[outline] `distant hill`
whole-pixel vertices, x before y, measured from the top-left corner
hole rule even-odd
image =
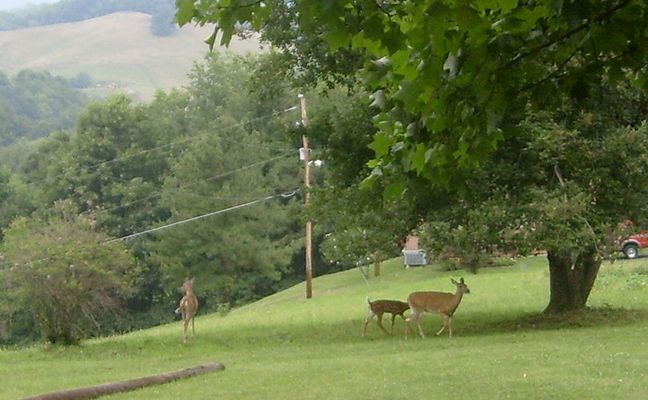
[[[0,31],[5,31],[63,23],[76,22],[120,12],[138,12],[152,15],[152,22],[151,29],[154,34],[160,36],[172,35],[178,29],[173,22],[176,7],[175,0],[59,0],[54,3],[34,5],[0,12]],[[7,0],[0,0],[0,5]]]
[[[209,49],[203,41],[213,32],[211,27],[185,26],[172,36],[161,37],[153,35],[150,30],[151,15],[139,13],[117,13],[79,22],[54,25],[0,32],[0,70],[11,76],[24,69],[47,70],[54,74],[71,78],[81,73],[87,73],[97,85],[89,92],[102,96],[118,91],[130,93],[135,98],[146,100],[151,99],[156,89],[169,89],[182,86],[188,82],[187,75],[195,61],[201,61]],[[260,52],[260,45],[254,38],[243,40],[234,38],[228,51],[237,54]]]

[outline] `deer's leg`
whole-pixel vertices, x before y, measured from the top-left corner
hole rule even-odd
[[[413,312],[409,317],[405,318],[406,332],[406,339],[408,338],[410,333],[411,333],[411,329],[410,322],[417,319],[417,314]]]
[[[390,335],[393,335],[394,323],[395,319],[397,315],[396,314],[392,314],[391,324]]]
[[[420,336],[423,338],[425,337],[424,333],[420,324],[420,319],[422,315],[422,312],[420,313],[413,312],[411,316],[406,319],[408,331],[409,334],[410,329],[409,322],[413,320],[416,322]]]
[[[194,314],[191,318],[192,328],[192,336],[195,335],[195,316]]]
[[[188,319],[184,319],[183,322],[183,343],[186,343],[187,339],[187,332],[189,320]]]
[[[368,314],[365,320],[362,337],[363,336],[367,335],[366,334],[367,327],[370,321],[375,315],[371,309],[370,307],[368,313]]]
[[[448,324],[449,317],[444,314],[442,314],[443,321],[443,325],[440,330],[436,333],[437,336],[441,334],[444,330]]]
[[[181,316],[184,320],[185,317],[184,304],[185,297],[183,297],[179,302],[178,307],[175,311],[176,314]]]
[[[378,314],[377,317],[377,323],[381,329],[382,330],[383,330],[385,334],[389,335],[389,334],[382,324],[382,320],[383,314]]]
[[[406,326],[408,326],[407,317],[404,317],[406,316],[402,313],[398,315],[400,315],[400,316],[403,320]]]
[[[417,325],[421,338],[425,338],[425,335],[421,326],[420,321],[420,315],[418,315],[416,321]]]
[[[452,338],[452,317],[448,317],[448,326],[449,334],[449,338]]]

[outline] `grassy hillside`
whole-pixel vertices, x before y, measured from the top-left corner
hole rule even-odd
[[[404,270],[399,259],[384,266],[382,277],[365,281],[356,269],[314,279],[314,298],[306,301],[302,284],[225,315],[201,315],[196,322],[197,335],[186,345],[181,344],[181,327],[178,323],[117,337],[89,341],[80,347],[66,348],[39,346],[19,351],[0,350],[0,376],[11,377],[0,385],[0,398],[13,398],[181,369],[217,360],[227,365],[225,371],[109,397],[113,399],[402,399],[411,398],[544,399],[549,398],[572,399],[644,399],[648,378],[645,360],[648,355],[648,294],[648,260],[642,259],[604,266],[590,303],[599,310],[569,318],[569,322],[534,318],[547,302],[548,278],[545,258],[523,259],[514,266],[482,270],[478,275],[463,275],[472,293],[465,296],[454,319],[455,337],[433,337],[440,320],[435,316],[424,316],[424,328],[430,337],[404,339],[404,322],[397,320],[395,337],[387,337],[372,323],[366,338],[360,336],[366,311],[366,296],[402,299],[412,290],[429,289],[451,291],[450,277],[461,276],[432,267]]]
[[[48,70],[53,73],[71,78],[81,72],[86,72],[102,86],[94,92],[104,95],[117,91],[124,91],[144,99],[151,98],[156,89],[168,89],[184,85],[188,81],[186,75],[194,61],[201,61],[209,48],[202,42],[211,34],[211,28],[186,26],[173,36],[161,37],[152,35],[149,29],[151,16],[139,13],[118,13],[75,23],[60,24],[5,32],[0,32],[0,70],[12,75],[23,69]],[[257,40],[234,40],[228,51],[237,54],[260,51]]]

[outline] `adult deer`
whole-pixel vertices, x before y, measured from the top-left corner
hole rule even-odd
[[[447,326],[449,333],[449,337],[452,337],[452,317],[459,305],[464,294],[470,293],[469,289],[465,283],[463,278],[458,282],[451,278],[451,282],[456,286],[456,291],[454,294],[441,292],[428,291],[414,292],[409,295],[407,299],[409,305],[413,313],[406,319],[407,331],[407,337],[411,330],[409,322],[414,320],[417,324],[420,336],[424,338],[425,336],[420,324],[420,319],[423,313],[428,312],[437,312],[443,319],[443,325],[440,330],[436,333],[437,337]]]
[[[392,335],[393,331],[395,316],[400,315],[405,321],[404,312],[410,308],[409,304],[401,301],[393,300],[376,300],[372,302],[367,297],[368,307],[368,315],[364,323],[363,336],[366,335],[367,326],[369,322],[373,317],[377,317],[377,325],[387,334]],[[382,318],[384,313],[388,313],[392,315],[390,332],[387,331],[382,324]]]
[[[182,316],[183,324],[183,343],[186,343],[187,339],[187,334],[189,322],[191,322],[191,327],[192,335],[195,335],[195,329],[194,318],[197,312],[199,304],[196,296],[194,292],[194,284],[195,280],[193,277],[191,280],[187,280],[183,283],[182,288],[184,295],[180,301],[179,306],[175,311],[176,314],[180,314]]]

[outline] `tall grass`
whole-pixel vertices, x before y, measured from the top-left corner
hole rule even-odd
[[[385,264],[381,277],[367,280],[356,270],[315,278],[313,299],[305,300],[303,284],[223,315],[202,315],[196,319],[197,334],[185,346],[181,342],[181,325],[177,323],[121,336],[89,341],[82,346],[66,348],[41,345],[22,350],[0,350],[0,398],[6,399],[177,370],[217,360],[227,366],[225,371],[109,397],[113,399],[396,399],[414,398],[541,399],[549,398],[572,399],[643,399],[648,382],[648,294],[648,261],[641,259],[604,265],[589,302],[594,311],[550,319],[537,317],[548,301],[548,276],[545,258],[520,259],[514,266],[483,269],[476,275],[463,275],[472,293],[465,296],[453,320],[454,338],[433,336],[440,323],[437,316],[425,315],[422,325],[430,337],[404,339],[405,324],[397,319],[394,337],[388,337],[372,323],[365,338],[361,336],[366,310],[366,297],[404,299],[411,290],[454,290],[448,279],[461,275],[434,267],[403,269],[400,259]]]

